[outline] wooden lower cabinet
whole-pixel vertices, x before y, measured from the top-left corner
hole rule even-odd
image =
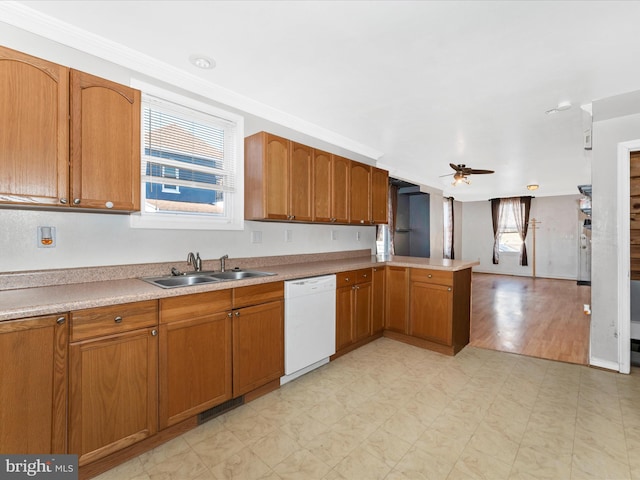
[[[87,464],[154,435],[158,428],[158,354],[157,301],[150,301],[71,312],[71,341],[69,348],[69,453],[79,455],[79,465]],[[92,324],[92,330],[77,328],[86,324]]]
[[[384,267],[373,267],[372,278],[372,310],[371,333],[375,334],[383,331],[385,326],[385,314],[386,272]]]
[[[409,303],[409,275],[410,269],[404,267],[386,266],[386,282],[385,329],[402,334],[408,334]]]
[[[337,286],[336,291],[336,352],[371,336],[372,332],[371,322],[372,318],[372,299],[373,293],[372,268],[353,271],[343,272],[336,275]]]
[[[284,308],[282,300],[271,302],[234,310],[233,315],[233,396],[237,397],[242,395],[279,378],[284,375]]]
[[[0,451],[4,454],[25,454],[66,453],[66,401],[68,324],[66,315],[52,315],[0,322],[0,363],[3,367],[0,383]]]
[[[231,289],[220,291],[166,298],[160,300],[159,373],[159,422],[161,430],[222,403],[232,398],[231,317]]]

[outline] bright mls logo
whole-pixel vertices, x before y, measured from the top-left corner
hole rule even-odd
[[[0,455],[0,480],[21,480],[28,479],[51,480],[78,480],[78,459],[77,455]]]

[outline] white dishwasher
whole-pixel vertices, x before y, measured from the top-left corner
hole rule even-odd
[[[329,357],[335,353],[335,327],[336,275],[326,275],[315,277],[285,281],[285,376],[281,377],[281,384],[288,382],[324,364],[329,362]]]

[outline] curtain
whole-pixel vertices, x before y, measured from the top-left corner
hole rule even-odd
[[[443,257],[446,259],[455,259],[454,246],[454,200],[453,196],[448,198],[444,199],[444,230],[443,253]]]
[[[490,199],[491,203],[491,207],[493,230],[494,235],[493,254],[493,264],[499,264],[499,240],[500,232],[499,225],[500,209],[501,199],[498,198]]]
[[[525,241],[528,232],[529,218],[532,197],[529,196],[525,197],[513,198],[511,204],[518,233],[522,241],[520,252],[520,266],[528,266],[528,261]]]

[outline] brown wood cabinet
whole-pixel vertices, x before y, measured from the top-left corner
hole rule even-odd
[[[388,195],[388,171],[375,167],[371,167],[371,219],[373,224],[386,224],[388,221],[387,215]]]
[[[387,330],[404,334],[408,334],[409,298],[409,269],[404,267],[386,266],[386,302],[385,309],[386,313],[385,318],[386,322],[385,326]]]
[[[52,315],[10,321],[0,322],[0,363],[3,367],[2,376],[0,383],[0,451],[4,454],[25,454],[66,453],[67,357],[68,324],[66,315]]]
[[[135,211],[140,209],[140,116],[141,104],[140,91],[94,76],[71,69],[71,141],[71,196],[74,206],[110,210]]]
[[[140,91],[5,48],[0,46],[0,101],[5,107],[0,125],[0,204],[53,205],[120,211],[139,211],[140,173]]]
[[[278,379],[284,375],[284,282],[269,283],[237,288],[233,292],[232,347],[233,357],[233,397],[238,397]]]
[[[71,342],[69,348],[69,453],[79,455],[79,465],[84,465],[156,434],[158,423],[158,388],[157,380],[158,368],[157,301],[146,301],[71,312]]]
[[[385,308],[386,286],[386,272],[384,267],[372,267],[372,286],[373,290],[372,297],[372,310],[371,333],[375,334],[383,331],[385,326]]]
[[[249,220],[270,220],[349,224],[387,223],[387,206],[388,172],[332,154],[265,132],[260,132],[245,138],[245,218]]]
[[[159,372],[159,422],[161,430],[222,403],[232,398],[231,316],[232,289],[160,299]]]
[[[336,351],[343,349],[359,341],[371,336],[372,302],[373,287],[372,282],[372,268],[338,273],[336,277]]]
[[[245,139],[245,219],[256,220],[264,219],[292,221],[311,221],[313,216],[312,207],[312,190],[313,160],[311,148],[265,132],[260,132]]]
[[[371,208],[372,197],[371,196],[371,166],[356,162],[351,162],[350,177],[350,214],[349,218],[351,224],[364,224],[368,225],[372,223]]]

